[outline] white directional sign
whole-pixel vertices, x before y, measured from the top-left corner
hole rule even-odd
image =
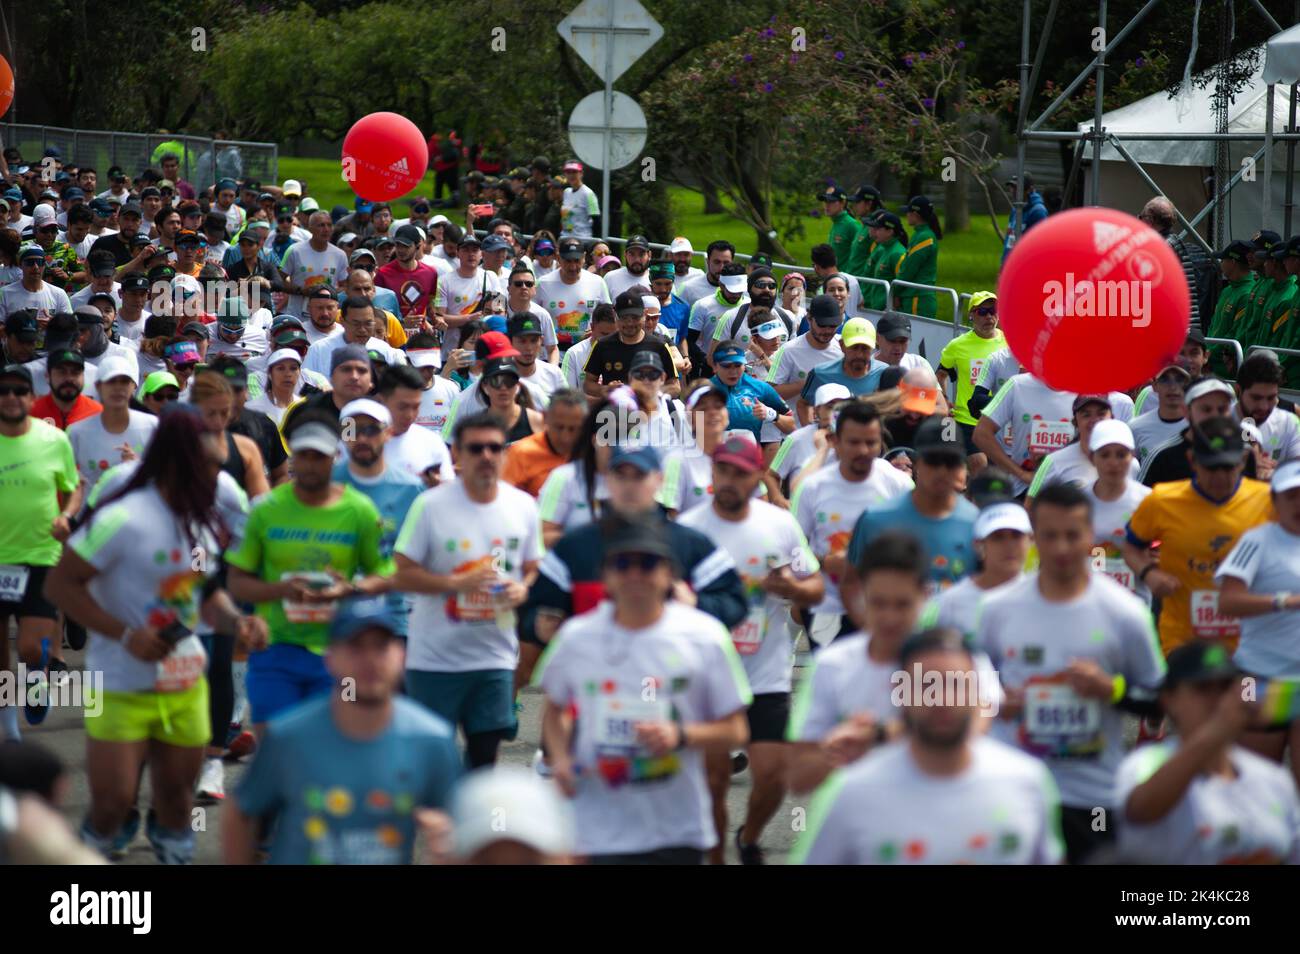
[[[610,85],[663,36],[663,28],[637,0],[584,0],[556,27],[559,33],[605,84]]]
[[[606,120],[604,92],[594,92],[579,102],[569,117],[569,138],[576,154],[584,163],[599,168],[618,169],[632,162],[639,154],[646,142],[647,128],[644,113],[636,102],[621,92],[612,92],[612,113],[608,126]],[[608,135],[608,159],[605,150],[605,140]]]

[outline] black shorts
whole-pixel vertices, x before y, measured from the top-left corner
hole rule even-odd
[[[751,742],[784,742],[790,711],[790,694],[786,692],[756,694],[747,710],[747,716]]]
[[[1083,864],[1096,851],[1113,845],[1116,837],[1112,821],[1118,810],[1108,809],[1105,827],[1100,830],[1094,829],[1094,821],[1099,818],[1094,808],[1061,806],[1061,827],[1066,853],[1066,863],[1073,865]]]
[[[985,453],[977,447],[973,440],[973,435],[975,431],[976,425],[962,423],[956,422],[962,435],[966,451],[968,455],[980,454]]]
[[[0,600],[0,619],[11,617],[19,619],[36,618],[54,620],[58,618],[58,609],[44,597],[43,590],[45,579],[50,567],[27,565],[28,573],[27,585],[22,599],[18,601]]]

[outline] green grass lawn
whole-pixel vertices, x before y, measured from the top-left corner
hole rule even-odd
[[[966,292],[994,288],[1001,255],[1001,246],[987,216],[973,215],[971,229],[943,237],[939,259],[939,283]],[[743,253],[753,252],[757,240],[752,229],[726,213],[706,215],[703,211],[703,196],[685,188],[671,187],[669,193],[673,208],[676,233],[687,237],[698,251],[715,239],[729,240]],[[299,158],[281,156],[278,161],[281,180],[292,178],[302,181],[308,192],[326,211],[338,203],[352,208],[355,196],[342,178],[338,160]],[[811,246],[826,241],[829,227],[824,218],[809,216],[804,221],[804,237],[785,243],[797,264],[808,265]],[[412,195],[432,195],[433,175],[430,171]],[[395,213],[398,218],[406,215],[406,204],[399,198]],[[448,216],[458,222],[464,220],[461,213]],[[666,242],[671,236],[655,237]]]

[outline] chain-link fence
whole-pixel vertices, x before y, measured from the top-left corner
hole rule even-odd
[[[6,123],[0,124],[5,148],[18,148],[26,164],[38,164],[48,148],[57,148],[64,162],[93,167],[98,171],[100,183],[107,187],[107,169],[119,165],[132,179],[149,167],[161,171],[163,157],[170,153],[176,156],[180,164],[180,177],[201,191],[221,178],[249,179],[268,184],[278,181],[278,146],[273,143],[219,140],[203,137],[86,130]]]

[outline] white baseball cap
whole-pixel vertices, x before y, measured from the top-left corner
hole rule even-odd
[[[417,368],[427,367],[440,368],[442,364],[440,349],[434,348],[406,352],[410,364]]]
[[[34,228],[39,228],[57,223],[57,216],[53,207],[47,204],[39,204],[34,208],[32,218]]]
[[[281,348],[273,352],[267,360],[266,365],[268,369],[277,364],[287,360],[291,360],[301,364],[303,359],[296,350],[288,348]]]
[[[693,247],[690,241],[682,235],[674,238],[668,249],[672,255],[681,252],[693,253]]]
[[[96,368],[96,386],[106,381],[121,377],[128,377],[135,386],[139,384],[137,363],[124,355],[116,354],[105,357]]]
[[[1293,459],[1282,463],[1276,468],[1271,481],[1271,491],[1276,494],[1300,487],[1300,459]]]
[[[999,530],[1009,529],[1025,534],[1031,533],[1031,526],[1028,514],[1024,507],[1015,502],[1004,502],[991,505],[981,510],[974,523],[973,536],[975,540],[982,540]]]
[[[773,318],[754,329],[755,333],[766,340],[770,340],[785,336],[786,330],[784,323],[777,318]]]
[[[658,298],[653,295],[643,295],[642,300],[644,309],[648,311],[653,310],[657,312],[661,311],[661,305]]]
[[[470,856],[484,847],[499,841],[512,841],[526,845],[546,855],[566,855],[574,851],[574,821],[571,807],[560,795],[556,786],[541,779],[529,770],[516,766],[500,765],[473,773],[458,786],[452,805],[456,853],[462,857]]]
[[[300,182],[294,179],[289,179],[284,182],[281,190],[283,195],[288,196],[302,196],[302,188]]]
[[[431,227],[441,224],[450,224],[450,220],[443,214],[438,214],[431,218],[428,223],[430,227]]]
[[[817,388],[814,397],[814,407],[820,407],[832,401],[852,398],[852,394],[845,385],[837,383],[828,383]]]
[[[728,292],[733,294],[746,292],[748,280],[748,276],[744,274],[720,276],[719,280],[723,288]]]
[[[1187,404],[1209,394],[1218,393],[1224,393],[1231,399],[1235,399],[1236,395],[1231,386],[1225,382],[1216,378],[1209,378],[1197,382],[1188,389],[1184,399]]]
[[[1089,442],[1089,450],[1095,452],[1106,445],[1119,444],[1131,451],[1135,450],[1135,441],[1129,425],[1124,421],[1113,419],[1105,419],[1097,423],[1093,428]]]
[[[340,421],[346,422],[350,418],[361,416],[369,416],[379,422],[382,426],[387,427],[391,425],[391,416],[386,406],[379,402],[368,398],[362,398],[350,402],[343,407],[340,412]]]
[[[343,244],[357,242],[358,236],[352,232],[347,232],[339,237],[337,244]]]
[[[302,425],[293,430],[288,442],[290,451],[295,453],[304,450],[311,450],[332,457],[338,453],[340,438],[330,427],[323,423],[311,422]]]

